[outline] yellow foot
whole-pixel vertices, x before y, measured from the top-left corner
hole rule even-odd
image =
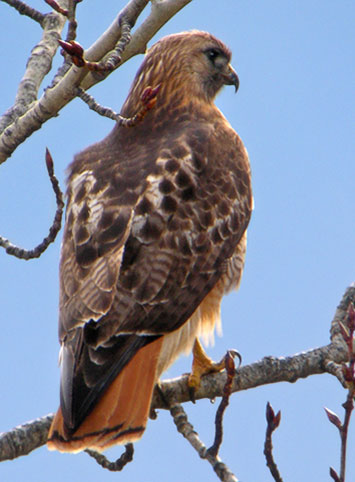
[[[219,362],[215,362],[210,359],[205,352],[201,344],[197,338],[196,339],[193,348],[193,359],[192,370],[189,376],[188,381],[189,394],[192,402],[195,403],[195,391],[199,388],[201,381],[201,377],[209,373],[217,372],[222,371],[225,367],[225,357]],[[233,350],[229,352],[233,354],[233,355],[238,357],[240,359],[239,353]]]

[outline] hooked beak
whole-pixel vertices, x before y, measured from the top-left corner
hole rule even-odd
[[[236,93],[239,87],[239,79],[237,74],[230,64],[229,63],[226,67],[225,71],[223,74],[223,80],[225,85],[234,85],[235,87],[235,91]]]

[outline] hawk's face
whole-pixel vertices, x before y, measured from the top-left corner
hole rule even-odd
[[[211,45],[203,50],[196,59],[196,72],[200,76],[199,80],[202,84],[204,93],[209,100],[213,100],[216,95],[223,85],[234,85],[236,92],[239,86],[239,80],[236,73],[230,64],[230,56],[229,52],[219,46]]]
[[[166,61],[177,78],[180,75],[183,80],[187,95],[198,98],[205,101],[212,102],[220,89],[225,85],[234,85],[237,91],[239,84],[239,80],[237,75],[230,63],[231,57],[231,53],[226,45],[209,33],[192,31],[184,34],[178,34],[167,37],[161,40],[157,45],[161,44],[162,47],[165,44],[169,46],[170,54]]]
[[[159,105],[166,104],[166,99],[178,99],[181,105],[196,101],[211,104],[220,89],[225,85],[234,85],[237,91],[239,84],[238,76],[230,64],[231,52],[225,44],[207,32],[192,31],[168,36],[162,39],[150,48],[137,74],[129,96],[129,111],[123,110],[124,115],[128,115],[133,111],[138,109],[138,105],[133,105],[132,98],[139,99],[145,88],[151,86],[161,85],[155,112],[159,109]]]

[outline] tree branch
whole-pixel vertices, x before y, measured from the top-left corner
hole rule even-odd
[[[133,445],[134,444],[130,443],[125,446],[125,451],[115,462],[111,462],[102,454],[98,452],[88,449],[85,450],[86,453],[95,459],[98,464],[102,467],[108,470],[113,472],[122,471],[127,464],[133,460],[133,456],[134,450]]]
[[[323,360],[336,358],[337,363],[346,360],[347,355],[332,344],[287,358],[265,357],[260,361],[243,367],[239,369],[233,383],[232,392],[245,390],[272,383],[283,381],[296,382],[299,378],[303,378],[313,375],[327,372]],[[163,381],[159,384],[162,395],[155,391],[152,402],[152,409],[167,409],[165,400],[172,400],[176,403],[190,402],[188,384],[187,386],[188,374],[177,378]],[[202,378],[200,387],[196,392],[196,400],[205,398],[210,399],[222,396],[226,380],[226,373],[208,374]],[[11,457],[7,456],[9,449],[4,447],[11,439],[11,434],[22,428],[21,426],[0,435],[0,461],[24,455],[44,444],[49,428],[45,422],[42,430],[46,432],[40,445],[33,444],[23,452],[23,447],[18,448],[13,444]],[[31,421],[24,426],[30,430]],[[43,418],[46,420],[53,415],[48,415]]]
[[[236,392],[249,389],[268,384],[282,382],[287,382],[294,383],[299,379],[318,374],[328,373],[327,364],[330,361],[338,363],[342,362],[346,360],[346,353],[341,345],[334,344],[330,344],[323,347],[314,349],[291,356],[278,358],[270,356],[265,357],[261,360],[252,364],[242,367],[238,370],[233,382],[232,392]],[[201,385],[195,394],[196,400],[205,398],[212,399],[223,395],[223,390],[226,380],[226,374],[223,372],[216,374],[212,374],[204,376],[201,381]],[[165,381],[160,384],[160,388],[163,396],[167,399],[173,399],[181,403],[190,401],[189,391],[187,386],[188,374],[177,378]],[[153,401],[154,408],[165,408],[163,403],[159,394],[155,394]]]
[[[4,131],[0,137],[0,163],[4,162],[13,153],[15,149],[33,133],[41,127],[44,122],[57,115],[60,110],[76,96],[76,89],[79,85],[85,90],[104,79],[109,74],[93,73],[89,74],[87,70],[72,66],[66,74],[52,87],[47,89],[39,100],[33,102],[33,93],[30,97],[32,103],[27,110],[17,104],[4,115],[2,123]],[[152,4],[152,9],[150,14],[140,27],[134,33],[129,44],[123,53],[120,65],[136,54],[144,52],[147,43],[162,26],[191,0],[154,0]],[[89,61],[97,62],[103,60],[116,46],[121,34],[120,19],[123,18],[133,26],[149,0],[131,0],[107,30],[85,53],[85,58]],[[65,17],[57,13],[53,13],[54,18],[58,21],[59,17],[64,25]],[[25,101],[26,107],[29,101]]]
[[[47,440],[49,429],[53,419],[54,414],[49,414],[45,416],[16,427],[9,432],[0,434],[0,461],[11,460],[20,456],[26,455],[35,449],[45,444]]]
[[[136,30],[130,41],[121,56],[121,65],[132,57],[138,54],[142,54],[146,51],[147,45],[151,38],[179,11],[193,0],[151,0],[151,13]],[[101,80],[106,77],[99,77],[98,74],[90,73],[82,82],[81,87],[85,90],[87,90],[98,82],[98,78]],[[112,50],[115,44],[112,44],[112,32],[119,21],[117,18],[99,40],[105,36],[106,44]],[[89,60],[91,55],[97,56],[97,41],[86,53],[86,56]]]
[[[335,469],[331,467],[330,472],[331,477],[337,482],[345,482],[345,476],[347,456],[347,445],[350,420],[354,407],[355,385],[355,349],[354,344],[355,322],[355,318],[354,303],[350,301],[347,311],[348,316],[345,322],[339,320],[339,327],[348,349],[348,363],[343,363],[341,366],[346,387],[348,390],[347,398],[343,405],[345,412],[344,421],[342,424],[337,414],[326,408],[325,409],[327,415],[330,422],[336,426],[339,432],[341,440],[340,474],[339,477],[335,470]]]
[[[202,459],[206,459],[212,466],[219,479],[223,482],[238,482],[238,480],[230,470],[220,459],[217,455],[210,452],[201,440],[191,424],[188,420],[187,416],[183,408],[180,404],[175,403],[170,408],[170,412],[173,418],[175,424],[179,432],[186,438]]]
[[[266,357],[259,361],[243,367],[238,370],[233,382],[232,392],[250,389],[258,386],[285,381],[295,383],[298,379],[317,374],[328,373],[327,367],[329,363],[339,363],[348,361],[348,353],[345,341],[336,336],[336,340],[326,346],[284,358]],[[50,414],[40,419],[15,428],[6,433],[0,434],[0,461],[12,459],[26,454],[46,443],[49,428],[53,415]],[[170,400],[174,403],[182,403],[190,401],[188,385],[187,386],[188,374],[177,378],[160,382],[159,390],[155,391],[152,402],[152,409],[167,409],[166,400]],[[202,378],[200,387],[196,392],[196,399],[206,398],[211,399],[222,396],[227,376],[224,372],[207,375]],[[336,311],[334,318],[342,322],[346,321],[348,304],[355,301],[355,284],[353,284],[346,291]],[[22,434],[21,443],[18,443],[18,433]],[[32,429],[35,435],[40,432],[40,437],[33,436]]]
[[[38,93],[41,83],[50,70],[52,65],[52,60],[58,48],[58,40],[67,18],[56,12],[52,12],[45,15],[42,22],[43,30],[43,34],[39,43],[32,49],[31,54],[27,62],[25,73],[19,85],[14,105],[3,114],[0,119],[0,132],[4,135],[0,137],[0,157],[1,151],[6,152],[6,148],[2,147],[7,145],[6,139],[16,135],[16,130],[22,127],[17,125],[12,125],[15,121],[26,113],[31,105],[37,100]],[[9,127],[4,133],[2,132]]]
[[[27,16],[41,25],[42,25],[43,21],[44,21],[45,15],[23,2],[19,0],[1,0],[6,3],[18,11],[19,14]]]
[[[124,117],[107,107],[102,106],[96,102],[94,98],[85,92],[80,88],[77,89],[77,94],[88,106],[91,109],[98,113],[98,114],[116,121],[120,125],[124,127],[133,127],[143,120],[147,112],[153,108],[156,102],[161,85],[159,84],[154,88],[147,86],[145,89],[141,97],[141,107],[134,116],[128,118]]]

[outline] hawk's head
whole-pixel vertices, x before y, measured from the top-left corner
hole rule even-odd
[[[231,52],[221,41],[209,33],[200,31],[191,31],[167,36],[160,40],[149,49],[143,62],[137,73],[124,108],[133,108],[146,87],[161,84],[158,100],[166,104],[167,98],[171,100],[177,98],[182,102],[198,100],[211,103],[220,89],[225,85],[234,85],[237,91],[239,84],[238,76],[230,64]]]

